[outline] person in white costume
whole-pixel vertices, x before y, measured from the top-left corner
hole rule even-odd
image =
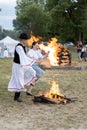
[[[21,35],[20,33],[19,40],[20,38],[20,43],[16,45],[14,55],[13,64],[12,71],[12,75],[8,85],[8,91],[13,92],[15,92],[14,99],[15,101],[22,102],[22,99],[20,98],[20,94],[22,91],[26,91],[25,87],[24,87],[25,85],[30,87],[28,91],[29,91],[29,95],[31,92],[32,88],[35,84],[36,76],[36,71],[32,68],[32,64],[36,61],[26,56],[26,52],[25,48],[27,44],[28,37],[26,33],[22,33]]]
[[[8,49],[5,45],[4,50],[4,57],[9,57],[8,50]]]
[[[27,51],[27,56],[33,59],[33,60],[37,60],[36,61],[32,66],[35,71],[36,71],[36,75],[38,79],[44,74],[44,70],[43,69],[39,67],[39,65],[42,59],[48,56],[48,53],[44,54],[45,55],[42,54],[40,49],[39,48],[38,42],[33,42],[32,45],[31,49],[29,49],[28,53]]]

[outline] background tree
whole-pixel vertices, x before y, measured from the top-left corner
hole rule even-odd
[[[35,3],[31,2],[28,0],[24,1],[26,0],[20,2],[18,1],[17,0],[16,13],[17,17],[16,20],[13,21],[13,22],[15,29],[21,31],[19,32],[24,31],[25,31],[29,33],[30,33],[31,29],[34,34],[35,35],[39,35],[44,37],[47,36],[48,32],[48,28],[50,19],[50,17],[47,12],[46,14],[45,12],[41,5],[39,7],[39,5],[37,6],[38,3],[37,2]]]
[[[15,28],[18,32],[25,31],[29,33],[30,33],[31,29],[33,31],[34,35],[39,35],[46,38],[47,37],[52,37],[54,36],[58,38],[60,42],[63,42],[72,41],[76,43],[77,40],[81,40],[84,42],[86,41],[87,37],[87,2],[86,2],[87,0],[17,0],[16,13],[16,18],[13,22]]]
[[[86,0],[80,0],[76,1],[72,0],[57,0],[51,1],[53,0],[47,0],[47,8],[45,8],[49,11],[50,11],[52,19],[51,29],[54,34],[58,34],[59,39],[63,41],[63,42],[66,41],[71,41],[69,40],[75,41],[80,40],[84,41],[84,37],[87,29],[84,29],[84,27],[87,28],[86,24],[87,18],[87,4]]]
[[[18,39],[18,35],[17,31],[13,30],[8,30],[2,29],[2,26],[0,29],[0,40],[6,37],[6,36],[10,36],[12,38],[17,40]]]

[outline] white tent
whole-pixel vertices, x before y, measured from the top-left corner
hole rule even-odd
[[[7,35],[4,39],[0,40],[0,48],[1,46],[3,50],[5,46],[7,48],[10,55],[11,56],[12,54],[12,57],[14,52],[15,46],[20,42],[18,41],[17,41],[8,36]]]

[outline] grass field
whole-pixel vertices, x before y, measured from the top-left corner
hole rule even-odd
[[[14,93],[8,92],[7,89],[8,83],[10,79],[11,75],[12,63],[12,59],[0,59],[0,130],[72,130],[76,129],[83,130],[87,130],[87,70],[80,70],[60,69],[50,69],[45,70],[45,73],[40,79],[33,90],[33,94],[37,95],[39,91],[45,92],[48,91],[51,86],[53,80],[55,80],[57,84],[59,84],[61,92],[69,98],[76,97],[77,99],[75,102],[64,105],[60,104],[39,104],[41,103],[34,104],[32,100],[34,98],[28,96],[24,93],[21,93],[21,98],[22,96],[23,101],[22,103],[18,103],[14,101],[13,100]],[[87,62],[82,61],[80,64],[77,60],[76,55],[76,54],[72,52],[72,62],[75,62],[77,66],[86,66]]]

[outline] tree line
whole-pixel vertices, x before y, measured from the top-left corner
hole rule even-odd
[[[27,32],[29,34],[33,33],[33,35],[38,36],[42,36],[44,40],[48,40],[48,38],[55,37],[57,37],[60,42],[64,43],[68,41],[72,41],[72,42],[76,43],[76,41],[80,40],[85,43],[86,43],[87,39],[87,0],[17,0],[16,3],[15,12],[16,10],[16,19],[13,20],[14,30],[19,33],[25,31],[23,32]]]

